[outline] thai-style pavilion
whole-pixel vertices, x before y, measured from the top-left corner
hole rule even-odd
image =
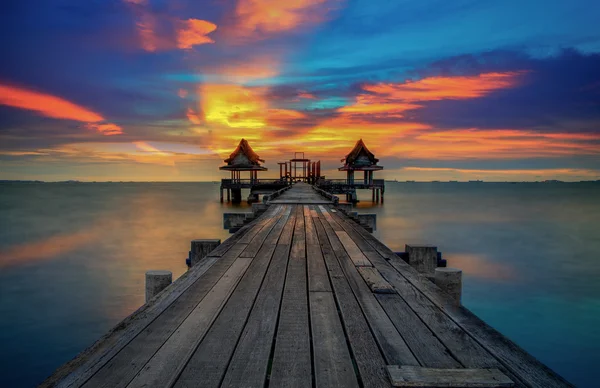
[[[231,179],[228,181],[225,179],[221,189],[227,189],[227,195],[229,200],[231,189],[232,202],[241,202],[241,188],[246,186],[245,183],[249,183],[249,187],[258,182],[258,171],[265,171],[269,170],[260,164],[266,161],[261,159],[257,153],[252,149],[247,140],[242,139],[237,147],[229,157],[223,161],[227,164],[218,168],[221,170],[231,171]],[[241,171],[249,171],[249,181],[243,181],[241,178]],[[223,200],[221,190],[221,201]]]
[[[337,170],[347,172],[347,184],[351,186],[361,186],[361,188],[370,188],[373,192],[373,201],[379,201],[380,193],[382,202],[383,200],[383,190],[379,186],[374,184],[374,172],[383,169],[383,166],[376,165],[379,161],[371,151],[367,147],[362,139],[357,141],[357,142],[351,152],[344,157],[341,161],[345,164]],[[364,171],[364,178],[363,182],[355,182],[355,178],[354,175],[355,171]]]

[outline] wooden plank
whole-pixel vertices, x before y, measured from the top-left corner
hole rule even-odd
[[[268,244],[263,246],[237,286],[231,296],[202,341],[189,360],[176,382],[175,387],[197,387],[200,380],[204,388],[219,387],[238,340],[243,329],[274,252],[276,246]]]
[[[318,245],[319,243],[316,232],[312,217],[310,214],[310,209],[305,204],[304,209],[305,234],[306,236],[306,244],[311,244]]]
[[[285,210],[290,212],[289,218],[284,227],[281,235],[277,243],[283,245],[291,245],[293,233],[295,228],[296,216],[296,205],[283,205],[287,208]]]
[[[240,255],[240,257],[255,257],[258,252],[261,248],[268,236],[273,235],[272,231],[279,222],[280,218],[282,217],[282,213],[279,215],[274,217],[267,221],[261,230],[257,233],[244,251]],[[281,229],[277,230],[277,228],[274,232],[275,237],[278,238],[283,227],[281,225]]]
[[[269,206],[266,212],[261,215],[257,220],[255,220],[257,226],[262,226],[259,228],[254,228],[250,231],[245,234],[239,241],[241,243],[247,243],[247,244],[251,243],[254,238],[267,223],[272,222],[273,218],[277,216],[282,209],[281,206],[276,205],[272,206]]]
[[[464,388],[468,387],[473,388],[496,388],[513,387],[515,383],[497,369],[440,369],[406,366],[391,365],[387,367],[390,378],[394,387],[451,387]]]
[[[358,383],[343,330],[332,293],[327,291],[311,291],[309,295],[313,351],[314,357],[313,364],[316,388],[333,387],[359,387]]]
[[[253,259],[239,257],[215,285],[208,294],[196,307],[158,351],[154,355],[130,383],[127,387],[169,386],[185,364],[221,310]]]
[[[345,231],[336,231],[335,233],[355,266],[372,266],[372,264],[362,252],[356,244]]]
[[[334,254],[320,219],[314,220],[324,259],[329,272],[336,302],[339,309],[345,331],[358,369],[360,381],[364,387],[390,387],[389,379],[384,371],[386,363],[370,330],[369,326]]]
[[[297,217],[288,266],[284,291],[275,343],[275,347],[270,384],[276,387],[312,387],[312,376],[308,311],[304,225],[302,207],[297,207]]]
[[[172,291],[177,299],[165,299],[170,304],[158,315],[151,314],[153,321],[147,323],[134,338],[129,338],[130,342],[125,346],[116,349],[120,350],[110,358],[106,357],[105,364],[94,373],[87,376],[86,380],[65,381],[60,385],[69,386],[80,386],[85,381],[84,387],[125,387],[156,352],[196,307],[228,270],[246,246],[245,244],[237,244],[221,258],[206,258],[188,272],[193,276],[205,263],[217,261],[202,276],[194,277],[196,281],[182,293]],[[159,299],[170,294],[168,288]],[[177,285],[181,280],[178,280],[173,284]]]
[[[272,349],[279,312],[289,254],[290,249],[289,245],[277,245],[265,279],[234,353],[221,386],[234,388],[242,386],[253,387],[264,387],[270,355]]]
[[[292,242],[291,247],[291,252],[290,254],[291,258],[296,258],[304,260],[305,264],[306,252],[305,223],[304,224],[303,210],[302,206],[297,206],[296,211],[296,222],[294,228],[294,233]]]
[[[329,224],[334,231],[341,231],[343,230],[335,221],[332,217],[330,213],[330,207],[321,205],[318,206],[320,213],[321,217],[325,218],[325,219]]]
[[[323,256],[320,245],[309,244],[311,245],[307,245],[307,254],[308,276],[308,287],[309,291],[331,291],[331,288],[329,279],[323,258]]]
[[[265,240],[263,244],[273,244],[273,245],[277,244],[282,234],[283,230],[289,219],[292,210],[290,206],[284,206],[282,210],[282,214],[278,222],[273,228],[271,232]]]
[[[358,271],[365,281],[373,293],[386,294],[391,294],[396,293],[395,289],[384,279],[376,268],[372,267],[357,267]]]
[[[431,282],[425,279],[384,245],[380,241],[377,252],[386,251],[391,260],[373,261],[386,279],[396,287],[402,296],[412,308],[419,312],[419,316],[452,352],[454,356],[464,365],[469,368],[490,367],[497,367],[512,378],[517,386],[567,387],[572,385],[500,333],[488,325],[463,306],[455,307],[450,298]],[[375,248],[378,241],[366,231],[355,228],[356,232],[360,234]],[[406,292],[412,288],[400,289],[402,280],[412,286],[414,291]],[[394,271],[387,271],[384,262],[394,267]],[[446,329],[434,327],[436,323],[446,326]]]
[[[345,251],[333,251],[364,313],[376,339],[383,352],[388,364],[419,365],[417,360],[383,309],[358,272],[353,262]],[[331,233],[327,233],[330,241],[338,238],[338,232],[331,231]],[[324,222],[323,225],[326,231],[332,227],[328,222]]]

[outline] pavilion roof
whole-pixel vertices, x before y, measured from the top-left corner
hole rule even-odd
[[[341,160],[345,165],[340,169],[350,169],[354,167],[360,167],[375,166],[379,161],[372,152],[369,151],[362,139],[357,141],[354,147],[349,154],[347,154],[345,158]],[[358,158],[364,156],[360,159]]]
[[[261,159],[257,153],[252,149],[247,140],[242,139],[236,148],[230,156],[223,161],[229,166],[245,166],[243,165],[259,166],[262,161],[263,164],[266,160]],[[241,155],[245,156],[245,158],[237,158]]]

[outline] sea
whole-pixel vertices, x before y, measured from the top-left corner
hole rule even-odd
[[[185,272],[190,240],[200,238],[228,238],[228,231],[222,228],[222,212],[250,211],[248,204],[235,205],[219,202],[218,183],[0,183],[0,387],[35,387],[62,364],[71,359],[144,303],[144,273],[152,269],[171,270],[175,279]],[[409,243],[436,245],[449,266],[463,269],[463,305],[577,386],[597,387],[597,372],[600,350],[600,183],[387,182],[384,204],[371,204],[369,192],[359,193],[358,213],[377,213],[376,237],[399,253]]]

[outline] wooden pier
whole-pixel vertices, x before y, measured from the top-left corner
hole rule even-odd
[[[270,202],[265,213],[241,229],[211,252],[179,279],[118,325],[91,347],[60,368],[43,383],[43,387],[387,387],[393,386],[496,387],[562,387],[571,385],[454,300],[333,205],[331,199],[322,197],[310,185],[298,183]]]

